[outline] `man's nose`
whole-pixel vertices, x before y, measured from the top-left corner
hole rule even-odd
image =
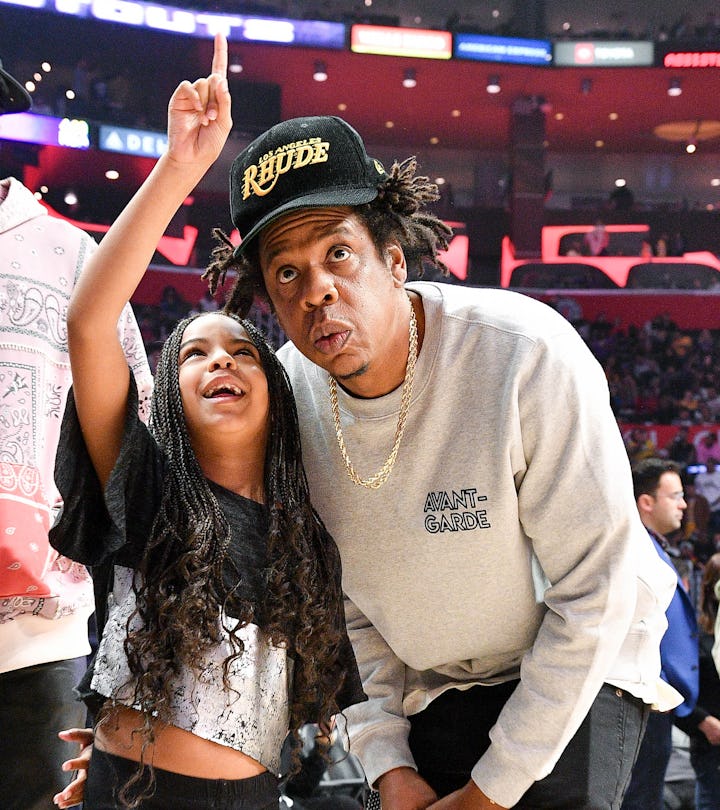
[[[316,308],[329,305],[338,300],[338,292],[335,283],[335,278],[333,274],[329,272],[324,268],[312,268],[306,273],[305,280],[305,287],[303,291],[303,305],[306,310],[310,311]]]

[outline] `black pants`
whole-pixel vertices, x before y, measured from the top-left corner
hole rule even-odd
[[[640,700],[606,684],[600,691],[587,716],[550,774],[533,785],[515,807],[520,810],[618,810],[638,752],[648,715],[648,709]],[[467,784],[471,770],[490,744],[489,731],[518,682],[510,682],[496,686],[479,686],[463,691],[452,689],[442,694],[423,711],[410,717],[411,727],[409,743],[420,774],[442,797]]]
[[[0,780],[0,809],[5,810],[49,810],[54,807],[51,798],[69,784],[72,775],[61,770],[62,762],[76,755],[79,747],[60,740],[57,736],[58,731],[73,727],[85,727],[87,709],[72,692],[86,668],[85,657],[74,659],[29,667],[0,674],[0,760],[3,770]]]
[[[653,713],[650,717],[637,760],[632,773],[632,777],[622,805],[622,810],[664,810],[664,789],[665,775],[672,751],[672,739],[673,717],[672,713]]]
[[[266,772],[254,777],[234,780],[197,778],[178,774],[155,768],[156,785],[152,796],[139,804],[141,810],[232,810],[277,810],[279,803],[278,779],[273,774]],[[118,793],[129,779],[137,772],[138,764],[133,761],[104,752],[96,748],[92,754],[85,791],[84,810],[114,810],[122,806],[118,799]]]

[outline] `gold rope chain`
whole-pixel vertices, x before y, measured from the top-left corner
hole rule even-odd
[[[410,406],[416,362],[418,351],[418,340],[417,319],[411,302],[411,309],[409,333],[409,349],[400,407],[394,442],[391,452],[380,470],[369,478],[363,479],[359,476],[350,460],[344,440],[341,424],[336,381],[334,377],[329,376],[329,388],[331,407],[338,445],[349,477],[356,484],[371,489],[378,489],[386,482],[395,463],[403,436]]]

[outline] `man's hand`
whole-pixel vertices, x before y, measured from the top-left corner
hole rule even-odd
[[[720,745],[720,720],[714,716],[708,715],[698,726],[698,728],[705,736],[708,741],[711,745]]]
[[[92,728],[78,729],[74,728],[59,732],[58,736],[65,741],[79,743],[80,749],[78,756],[63,763],[62,768],[66,771],[76,771],[76,775],[67,787],[53,797],[53,802],[62,810],[78,805],[83,801],[85,782],[87,778],[87,771],[92,751],[94,736]]]
[[[464,787],[454,792],[430,805],[428,810],[507,810],[491,800],[478,788],[474,781],[470,780]]]
[[[400,767],[387,772],[378,779],[377,784],[381,798],[382,810],[424,810],[432,805],[437,799],[436,793],[414,769],[407,767]]]

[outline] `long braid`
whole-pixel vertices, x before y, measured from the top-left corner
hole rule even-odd
[[[266,458],[265,480],[269,517],[268,579],[266,609],[266,631],[272,635],[277,633],[291,644],[296,656],[295,685],[290,710],[291,728],[297,728],[310,717],[326,725],[337,711],[336,696],[342,681],[339,656],[341,617],[334,613],[342,603],[342,595],[335,569],[338,564],[337,553],[320,518],[311,505],[307,479],[302,460],[298,416],[287,374],[275,355],[254,326],[245,322],[245,327],[258,348],[268,381],[272,430],[269,439]],[[292,617],[292,634],[282,631],[288,627],[288,614]]]

